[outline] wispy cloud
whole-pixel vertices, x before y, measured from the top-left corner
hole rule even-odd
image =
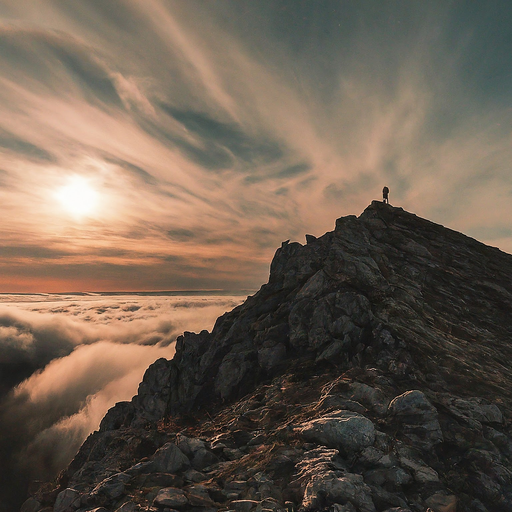
[[[392,4],[322,2],[259,2],[237,1],[169,3],[162,0],[70,3],[60,1],[34,2],[3,0],[0,12],[0,119],[0,207],[7,222],[0,228],[6,247],[4,276],[0,275],[0,289],[116,289],[127,288],[256,287],[266,278],[269,259],[281,240],[332,229],[336,216],[360,212],[387,184],[391,189],[391,202],[490,242],[499,227],[501,247],[512,250],[512,240],[500,226],[510,212],[510,103],[504,87],[511,52],[491,49],[504,48],[499,29],[492,34],[482,30],[482,21],[504,27],[502,15],[447,2]],[[100,206],[88,218],[74,219],[54,200],[55,193],[73,175],[87,177],[98,194]],[[28,262],[30,247],[43,250]]]

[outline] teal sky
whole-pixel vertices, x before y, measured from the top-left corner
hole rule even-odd
[[[267,279],[270,258],[283,239],[304,240],[304,233],[319,235],[333,228],[336,217],[359,213],[388,186],[392,203],[512,253],[512,3],[494,1],[186,0],[0,0],[0,292],[39,291],[204,289],[256,288]]]

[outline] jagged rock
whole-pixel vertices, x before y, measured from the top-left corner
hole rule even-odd
[[[306,511],[317,510],[333,503],[343,503],[348,501],[353,504],[356,508],[362,512],[375,512],[375,507],[371,498],[371,490],[369,486],[365,484],[362,475],[347,473],[340,477],[333,470],[325,473],[313,476],[306,488],[302,504],[302,508]]]
[[[132,477],[126,473],[119,473],[106,479],[97,485],[90,494],[93,496],[103,496],[110,501],[115,499],[119,497],[124,493],[126,484],[130,481]]]
[[[182,434],[178,434],[176,443],[178,447],[187,457],[192,458],[196,452],[202,449],[205,449],[207,445],[206,442],[200,439],[188,437]]]
[[[317,406],[316,408],[320,410],[330,409],[330,410],[334,409],[338,410],[340,409],[350,411],[361,414],[365,414],[368,410],[361,404],[353,400],[350,400],[338,395],[331,394],[324,396]]]
[[[196,470],[202,470],[215,463],[218,462],[218,457],[207,448],[207,443],[202,440],[187,437],[183,435],[179,435],[177,439],[177,445],[183,453],[191,459],[192,467]]]
[[[186,491],[186,495],[191,506],[198,507],[209,507],[215,505],[209,494],[208,489],[206,486],[199,484],[188,486]]]
[[[159,490],[152,504],[158,507],[180,508],[188,504],[188,500],[183,490],[175,488],[170,487]]]
[[[435,408],[428,400],[422,392],[418,390],[412,390],[404,393],[394,398],[389,404],[388,413],[392,418],[400,423],[404,435],[417,445],[429,450],[435,445],[443,441],[443,434],[438,419],[438,414]]]
[[[372,466],[376,465],[384,458],[384,452],[380,450],[373,446],[369,446],[364,448],[359,455],[359,461],[365,465]]]
[[[218,457],[214,453],[204,448],[199,450],[195,453],[193,458],[191,462],[193,468],[200,471],[205,469],[215,464],[219,461]]]
[[[396,488],[391,492],[379,486],[369,484],[372,494],[372,499],[374,503],[377,510],[384,510],[391,506],[400,507],[407,507],[408,504],[406,500],[402,489],[398,493]],[[386,486],[387,489],[393,489],[393,487]]]
[[[503,416],[499,408],[495,405],[490,403],[486,400],[477,398],[466,399],[450,397],[443,402],[456,417],[462,419],[471,424],[472,428],[482,428],[482,424],[503,424]]]
[[[119,429],[119,428],[130,425],[133,419],[135,412],[133,402],[117,402],[107,413],[102,420],[99,428],[100,432]]]
[[[189,469],[183,473],[183,477],[186,481],[191,482],[198,483],[203,481],[207,479],[207,478],[204,473],[201,472],[194,469]]]
[[[188,458],[174,443],[171,442],[166,444],[157,451],[152,458],[153,466],[154,471],[166,473],[174,473],[185,467],[190,466],[190,461]]]
[[[336,448],[346,453],[355,452],[373,444],[375,439],[375,428],[372,422],[367,418],[360,414],[348,411],[337,411],[305,423],[298,430],[303,437],[308,440],[320,443],[332,448]]]
[[[133,401],[134,408],[136,412],[135,417],[136,425],[143,425],[147,421],[155,421],[162,418],[166,412],[171,391],[171,386],[172,364],[164,358],[160,358],[151,365],[146,371],[142,381],[139,386],[138,392]]]
[[[55,512],[71,512],[79,508],[80,504],[80,499],[81,495],[79,491],[74,489],[68,488],[58,494],[55,502],[54,509]]]
[[[351,395],[351,399],[361,403],[367,408],[372,410],[380,416],[384,416],[388,410],[389,401],[381,390],[375,388],[363,383],[354,382],[349,385]]]
[[[227,484],[224,487],[224,491],[227,496],[231,495],[238,498],[246,491],[249,485],[247,481],[241,481],[236,480],[225,483]]]

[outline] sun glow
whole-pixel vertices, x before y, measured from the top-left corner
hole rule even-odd
[[[82,177],[72,177],[68,184],[59,189],[56,194],[57,199],[63,208],[76,217],[82,217],[90,215],[94,213],[97,207],[98,201],[98,194],[90,184],[88,180]]]

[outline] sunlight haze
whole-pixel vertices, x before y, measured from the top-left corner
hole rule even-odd
[[[161,290],[257,288],[267,280],[270,259],[283,240],[304,241],[304,234],[320,235],[334,228],[335,218],[351,214],[359,215],[373,199],[380,199],[383,185],[390,187],[390,203],[508,251],[512,251],[511,94],[512,6],[507,2],[397,1],[227,0],[110,0],[60,1],[0,0],[0,237],[0,291]]]

